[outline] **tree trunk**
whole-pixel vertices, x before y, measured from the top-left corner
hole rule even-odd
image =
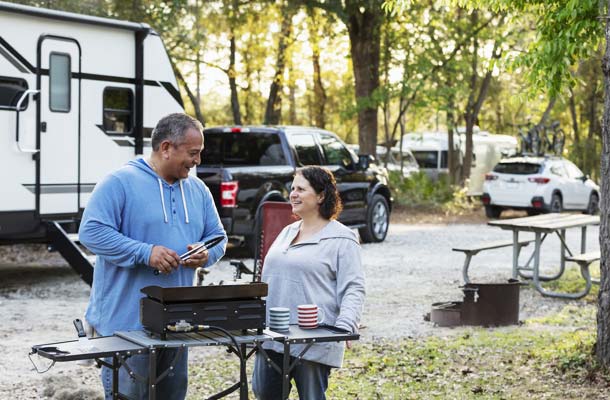
[[[292,76],[291,76],[294,72],[291,64],[289,68],[289,77],[290,75],[288,87],[289,91],[288,98],[289,96],[289,125],[299,125],[297,114],[296,90],[296,85]]]
[[[354,8],[347,19],[347,26],[350,40],[352,61],[355,83],[356,100],[359,107],[358,116],[359,144],[361,152],[375,155],[377,140],[378,123],[377,116],[377,107],[372,97],[373,93],[379,86],[380,38],[380,28],[382,20],[380,10],[373,8],[363,8]]]
[[[542,116],[538,124],[540,126],[542,126],[546,124],[549,116],[556,102],[557,99],[558,98],[554,97],[549,100],[549,103]]]
[[[450,184],[456,184],[459,179],[459,175],[457,174],[458,158],[459,152],[455,151],[454,134],[457,131],[455,117],[455,93],[452,87],[451,79],[447,79],[446,86],[448,88],[446,117],[447,121],[448,147],[448,175]]]
[[[201,111],[201,106],[198,100],[196,95],[192,92],[180,70],[172,63],[173,69],[178,80],[182,85],[185,89],[188,97],[192,104],[193,105],[196,119],[199,120],[205,127],[205,119]]]
[[[462,177],[461,181],[463,182],[470,177],[473,153],[473,140],[472,138],[474,127],[477,121],[482,105],[486,98],[492,75],[492,68],[489,67],[477,91],[478,65],[478,51],[479,45],[477,35],[473,35],[472,67],[472,71],[469,96],[464,117],[466,125],[466,144],[464,158],[462,166]],[[496,39],[491,55],[492,59],[499,59],[502,51],[500,45],[500,41]],[[478,23],[478,13],[474,10],[471,16],[471,27],[476,27]],[[502,24],[505,19],[501,18],[498,25]]]
[[[571,87],[570,89],[569,104],[569,108],[572,121],[572,127],[574,135],[573,136],[574,143],[577,148],[580,141],[580,135],[578,121],[578,117],[576,107],[576,103],[574,93]]]
[[[235,57],[236,59],[236,43],[234,34],[233,29],[231,29],[230,48],[230,63],[228,72],[231,95],[231,107],[233,116],[233,120],[235,125],[242,125],[240,106],[238,96],[236,80]]]
[[[399,117],[400,131],[400,138],[399,142],[400,156],[400,171],[399,178],[401,183],[404,182],[404,174],[403,176],[404,168],[403,145],[404,137],[406,133],[406,118],[404,113]],[[399,108],[403,109],[402,108],[405,100],[402,96],[399,101]]]
[[[283,75],[286,62],[286,52],[290,38],[292,18],[293,14],[284,7],[282,11],[281,29],[279,34],[278,49],[276,67],[274,78],[271,84],[263,123],[266,125],[275,125],[279,124],[281,116],[281,94],[283,86]]]
[[[601,254],[600,265],[601,279],[598,300],[596,356],[602,366],[610,367],[610,265],[609,261],[610,251],[610,224],[608,219],[610,207],[610,11],[608,11],[605,33],[606,43],[605,54],[602,61],[602,67],[604,78],[605,97],[604,102],[604,111],[602,129],[602,135],[603,147],[601,159],[601,199],[600,206],[601,210],[600,245]],[[610,10],[610,0],[608,0],[608,10]]]
[[[313,125],[321,128],[325,128],[325,107],[327,99],[326,92],[321,79],[320,53],[317,12],[313,8],[309,8],[309,14],[310,18],[309,23],[309,38],[312,49],[313,79],[313,114]]]

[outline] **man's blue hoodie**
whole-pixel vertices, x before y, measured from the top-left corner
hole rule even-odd
[[[86,247],[97,255],[89,306],[86,313],[86,320],[102,335],[111,335],[116,331],[136,330],[142,328],[139,313],[139,300],[144,296],[139,290],[145,286],[156,285],[164,287],[192,286],[195,270],[181,266],[169,274],[154,275],[154,269],[148,265],[153,246],[162,245],[181,254],[188,250],[186,245],[225,235],[223,242],[209,250],[209,259],[205,267],[213,265],[225,254],[226,235],[215,207],[210,191],[198,178],[190,176],[171,185],[157,175],[142,158],[130,162],[108,176],[96,186],[85,210],[79,231],[79,239]]]

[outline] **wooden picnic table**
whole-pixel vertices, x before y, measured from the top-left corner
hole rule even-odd
[[[580,214],[566,214],[552,213],[535,216],[491,221],[487,225],[498,227],[505,230],[511,230],[513,234],[513,263],[512,276],[515,280],[520,276],[527,279],[532,279],[537,290],[542,294],[546,296],[573,299],[581,298],[588,293],[591,281],[589,275],[582,273],[587,285],[583,291],[576,293],[567,293],[555,292],[544,289],[541,285],[541,281],[548,281],[558,279],[562,276],[565,270],[566,252],[572,257],[586,252],[586,232],[588,226],[599,225],[600,221],[599,216]],[[549,234],[556,234],[561,242],[560,261],[560,268],[557,274],[549,276],[540,275],[540,254],[542,244]],[[519,236],[520,232],[532,232],[535,236],[535,245],[532,255],[524,266],[519,266]],[[576,253],[571,250],[566,240],[566,229],[581,228],[580,253]],[[531,274],[521,272],[531,270]],[[529,266],[533,259],[533,267]]]

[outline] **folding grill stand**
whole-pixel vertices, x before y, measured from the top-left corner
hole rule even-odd
[[[219,399],[239,389],[241,400],[248,400],[246,361],[257,350],[266,356],[262,343],[268,341],[278,341],[284,344],[283,366],[271,365],[282,374],[283,381],[282,390],[282,399],[288,399],[289,376],[290,372],[314,343],[358,340],[359,336],[335,327],[325,326],[305,331],[291,324],[289,332],[281,334],[267,329],[263,334],[232,332],[239,348],[235,348],[233,341],[229,338],[212,331],[206,331],[194,333],[170,333],[167,340],[161,340],[145,331],[115,332],[115,335],[90,339],[85,343],[77,340],[32,346],[32,352],[48,359],[61,362],[94,359],[99,363],[113,370],[113,399],[128,399],[119,392],[118,381],[119,369],[131,355],[150,354],[149,375],[149,400],[157,400],[155,386],[170,373],[169,369],[158,374],[156,367],[157,350],[165,348],[180,348],[223,345],[228,347],[230,352],[240,355],[240,381],[229,388],[210,397],[209,399]],[[306,344],[306,346],[294,362],[290,365],[290,344]],[[112,363],[105,362],[103,358],[112,358]],[[134,378],[142,380],[147,379],[133,374]],[[179,350],[176,359],[183,353]],[[248,353],[248,346],[253,347]]]

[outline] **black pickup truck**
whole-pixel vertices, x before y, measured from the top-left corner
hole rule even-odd
[[[288,201],[290,189],[296,167],[307,165],[322,165],[330,169],[335,175],[344,207],[338,219],[346,225],[358,229],[363,242],[379,242],[384,240],[387,233],[392,203],[386,171],[372,163],[369,156],[356,156],[335,134],[321,129],[295,126],[275,127],[257,126],[210,127],[204,130],[204,149],[201,163],[197,168],[197,176],[204,181],[211,191],[227,234],[244,238],[248,247],[252,249],[259,233],[255,223],[259,205],[266,201]]]

